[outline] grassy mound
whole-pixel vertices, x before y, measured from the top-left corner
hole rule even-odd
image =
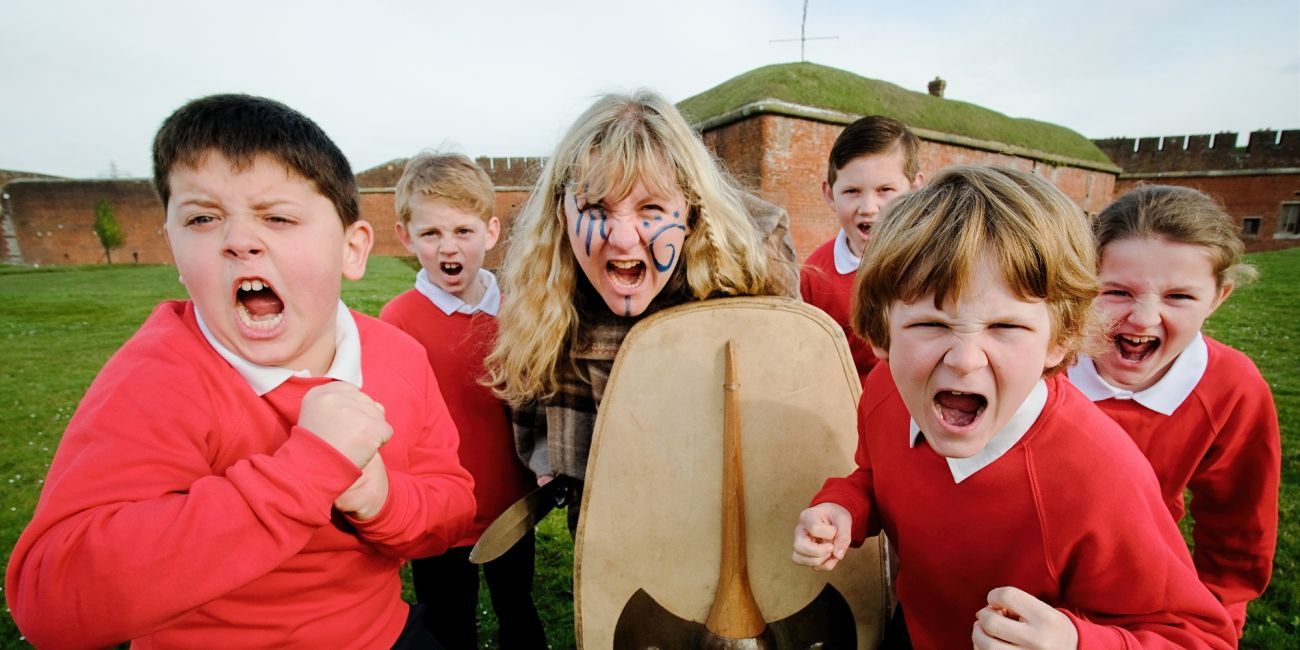
[[[857,115],[884,114],[898,119],[913,127],[1034,150],[1058,156],[1106,164],[1112,163],[1097,146],[1079,133],[1057,125],[1031,119],[1015,118],[966,102],[937,98],[924,93],[910,91],[891,83],[865,78],[849,72],[813,63],[791,63],[766,66],[744,73],[702,93],[681,101],[678,106],[693,123],[701,123],[753,102],[770,99]]]

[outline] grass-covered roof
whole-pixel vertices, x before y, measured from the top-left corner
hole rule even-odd
[[[1024,118],[1015,118],[969,103],[907,90],[891,83],[865,78],[849,72],[813,63],[791,63],[766,66],[739,75],[711,89],[681,101],[678,106],[692,123],[701,124],[756,102],[772,100],[855,115],[883,114],[896,118],[919,130],[928,130],[1045,153],[1052,156],[1091,162],[1109,167],[1114,165],[1095,144],[1077,132],[1055,124]]]

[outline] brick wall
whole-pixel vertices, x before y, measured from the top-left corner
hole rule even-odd
[[[141,179],[121,180],[22,180],[10,181],[3,189],[2,209],[3,235],[0,239],[0,261],[32,265],[105,263],[105,254],[93,229],[95,205],[102,199],[108,200],[125,235],[124,246],[113,251],[113,263],[173,263],[162,232],[165,213],[149,181]],[[363,191],[360,197],[361,216],[374,226],[376,239],[373,255],[408,255],[397,239],[394,228],[396,220],[391,189]],[[503,236],[511,218],[527,196],[527,192],[508,188],[497,192],[496,215],[502,220]],[[506,246],[499,245],[489,256],[486,264],[495,269]]]
[[[1255,252],[1300,246],[1300,239],[1292,238],[1274,239],[1284,202],[1300,202],[1300,170],[1290,174],[1222,175],[1128,178],[1123,177],[1116,183],[1115,196],[1117,197],[1142,182],[1190,187],[1203,191],[1220,201],[1230,216],[1240,225],[1246,217],[1262,218],[1259,233],[1254,237],[1243,237],[1248,251]]]
[[[836,216],[826,205],[821,193],[829,152],[844,125],[782,115],[761,114],[709,130],[704,135],[705,142],[735,176],[765,199],[785,207],[791,216],[793,237],[797,254],[804,259],[819,245],[834,236],[839,228]],[[919,154],[921,172],[931,178],[944,167],[962,164],[998,164],[1037,173],[1058,186],[1087,212],[1096,213],[1108,204],[1114,193],[1115,173],[1058,165],[923,138]]]
[[[5,236],[0,239],[0,261],[38,265],[105,263],[106,256],[94,231],[95,207],[100,200],[107,200],[124,234],[123,246],[112,252],[113,263],[171,263],[171,257],[162,235],[165,213],[150,182],[144,179],[88,180],[48,180],[18,179],[3,186],[2,216]]]

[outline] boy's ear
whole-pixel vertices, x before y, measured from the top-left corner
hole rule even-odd
[[[914,190],[919,189],[924,185],[925,180],[925,176],[922,172],[918,172],[912,182],[910,186],[910,190]]]
[[[1049,348],[1044,364],[1044,371],[1059,366],[1063,361],[1067,353],[1067,349],[1064,345],[1054,344]]]
[[[1219,287],[1217,294],[1210,310],[1210,314],[1213,314],[1222,303],[1228,298],[1235,288],[1235,284],[1229,280]]]
[[[395,224],[395,233],[403,247],[413,254],[415,254],[414,245],[405,223],[399,220]]]
[[[373,245],[373,229],[370,223],[364,219],[360,219],[346,228],[342,253],[343,257],[342,274],[346,279],[356,281],[364,277],[368,255]]]
[[[888,351],[885,349],[878,346],[873,343],[871,347],[873,353],[876,358],[883,361],[888,361]]]
[[[500,222],[498,218],[494,216],[487,221],[486,228],[485,250],[490,250],[495,246],[499,239],[500,231]]]
[[[823,180],[821,185],[823,197],[826,203],[833,211],[835,210],[833,188],[829,181]]]

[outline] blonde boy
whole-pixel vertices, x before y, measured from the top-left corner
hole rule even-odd
[[[448,648],[477,648],[478,567],[468,561],[469,550],[489,524],[533,485],[533,477],[516,456],[508,411],[481,382],[484,372],[483,360],[495,341],[497,312],[502,298],[493,274],[482,267],[486,254],[497,242],[501,224],[493,214],[495,192],[489,176],[464,155],[424,152],[410,159],[396,188],[397,236],[421,264],[414,288],[396,297],[381,311],[381,318],[410,334],[423,345],[461,437],[460,460],[474,477],[477,512],[473,524],[445,555],[413,561],[413,579],[418,600],[426,605],[424,624]],[[534,538],[531,532],[507,553],[483,567],[498,622],[498,642],[502,648],[546,647],[545,635],[531,595],[534,568]]]
[[[191,101],[166,119],[154,140],[154,182],[167,212],[164,231],[191,301],[164,301],[101,370],[66,429],[33,519],[13,552],[5,590],[16,622],[36,647],[105,647],[128,641],[154,647],[409,647],[426,636],[400,597],[399,567],[406,559],[441,552],[461,536],[473,510],[471,480],[456,458],[456,432],[416,342],[388,325],[347,309],[339,299],[342,278],[361,278],[372,241],[370,225],[359,218],[355,181],[345,157],[315,123],[280,103],[246,95],[218,95]]]
[[[798,520],[793,560],[820,570],[832,570],[849,545],[884,530],[897,547],[899,563],[896,585],[912,641],[917,648],[992,647],[1233,647],[1236,637],[1224,610],[1198,580],[1180,535],[1164,509],[1153,472],[1129,437],[1079,393],[1060,372],[1075,358],[1097,289],[1093,245],[1085,216],[1049,183],[1028,173],[994,168],[952,168],[897,203],[875,235],[855,287],[854,326],[883,361],[869,376],[860,407],[858,469],[848,477],[830,479]]]
[[[835,214],[841,228],[835,237],[818,247],[807,259],[800,273],[801,296],[806,302],[822,309],[844,328],[859,376],[864,379],[876,362],[869,345],[853,332],[850,323],[850,300],[854,278],[864,251],[882,210],[889,202],[925,183],[918,162],[919,141],[901,121],[882,116],[868,116],[855,121],[843,130],[836,140],[829,155],[827,177],[822,184],[822,194],[828,206]]]

